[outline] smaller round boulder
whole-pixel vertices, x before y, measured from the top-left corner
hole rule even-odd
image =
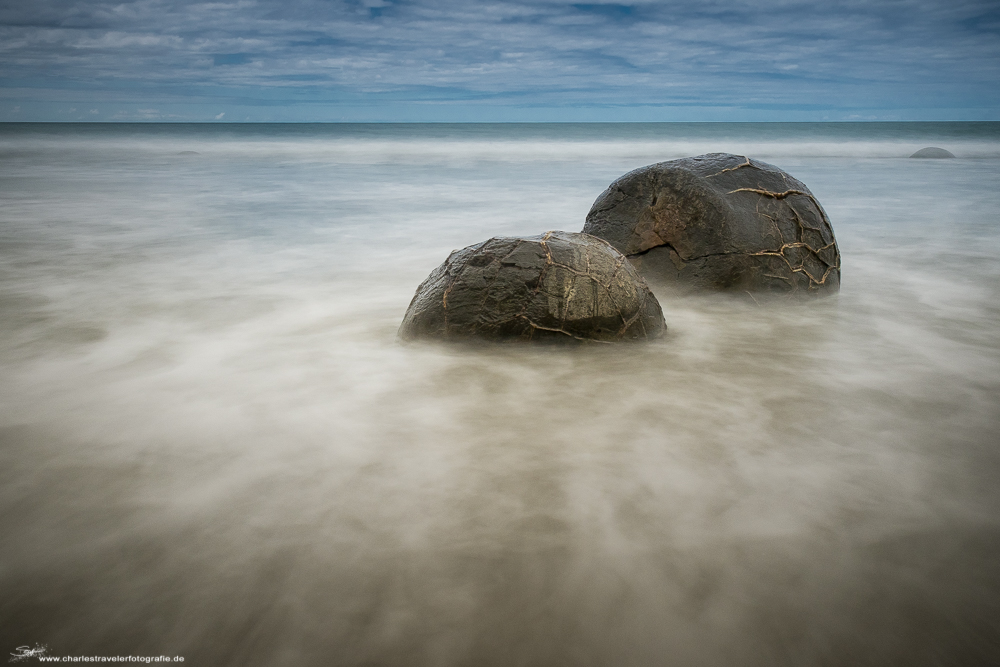
[[[666,328],[660,305],[646,284],[626,258],[605,241],[586,234],[551,231],[543,235],[528,237],[499,237],[455,251],[418,287],[399,329],[400,339],[454,339],[587,340],[607,342],[650,339],[661,335]]]
[[[928,147],[919,150],[910,156],[911,158],[932,159],[938,159],[955,158],[955,155],[944,149],[936,147]]]

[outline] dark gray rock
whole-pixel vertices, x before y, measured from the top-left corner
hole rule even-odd
[[[955,155],[944,149],[936,147],[928,147],[919,150],[910,156],[911,158],[934,159],[938,159],[955,158]]]
[[[524,238],[499,237],[453,252],[418,288],[400,325],[399,336],[405,340],[421,338],[452,339],[592,340],[605,342],[648,339],[658,337],[666,328],[660,306],[646,284],[626,258],[606,242],[584,234],[553,231],[542,235]]]
[[[647,280],[700,289],[755,291],[837,291],[840,280],[840,257],[830,221],[817,200],[805,185],[777,167],[749,158],[720,152],[650,165],[622,176],[599,196],[587,217],[583,232],[605,239],[629,258]]]

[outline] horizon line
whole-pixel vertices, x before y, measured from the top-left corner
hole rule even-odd
[[[85,125],[153,125],[158,124],[181,125],[381,125],[568,125],[605,125],[618,124],[641,125],[688,124],[708,125],[713,124],[907,124],[934,124],[959,123],[1000,124],[1000,120],[897,120],[875,119],[823,120],[812,121],[792,120],[719,121],[715,120],[681,121],[668,120],[660,121],[593,121],[589,120],[573,121],[552,121],[548,120],[530,121],[387,121],[378,120],[358,121],[301,121],[295,120],[271,121],[161,120],[0,120],[0,125],[53,125],[62,124]]]

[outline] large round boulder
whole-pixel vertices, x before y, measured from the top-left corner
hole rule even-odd
[[[648,280],[702,289],[788,292],[838,290],[840,279],[840,256],[830,222],[821,205],[805,185],[777,167],[759,161],[727,153],[715,153],[649,165],[622,176],[598,197],[588,215],[583,231],[606,240],[628,257]]]
[[[660,306],[645,282],[624,256],[606,242],[585,234],[552,231],[542,235],[523,238],[499,236],[454,252],[418,288],[400,325],[399,336],[405,340],[420,338],[455,339],[589,340],[605,342],[648,339],[661,335],[666,327]]]

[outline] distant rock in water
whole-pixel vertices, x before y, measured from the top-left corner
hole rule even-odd
[[[200,153],[193,151],[188,150],[186,151],[182,151],[178,153],[176,155],[187,156],[200,155]]]
[[[837,291],[840,283],[840,258],[831,223],[817,200],[805,185],[777,167],[749,158],[722,152],[648,165],[622,176],[600,195],[589,212],[583,232],[605,239],[629,258],[647,280],[698,289],[793,292]]]
[[[399,338],[464,339],[578,340],[611,341],[651,339],[661,335],[666,328],[660,305],[646,284],[627,259],[606,242],[584,234],[551,231],[543,235],[524,238],[499,237],[453,252],[418,288],[399,328]]]
[[[936,147],[928,147],[919,150],[910,156],[912,158],[940,159],[947,158],[955,158],[955,155],[944,149]]]

